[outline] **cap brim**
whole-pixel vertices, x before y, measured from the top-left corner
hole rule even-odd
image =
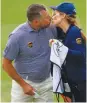
[[[51,9],[56,10],[57,10],[56,6],[50,6]]]

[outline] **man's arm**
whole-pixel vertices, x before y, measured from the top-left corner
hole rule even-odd
[[[22,87],[25,94],[30,95],[34,95],[34,91],[33,93],[34,89],[34,88],[24,81],[18,74],[12,64],[12,61],[6,58],[3,58],[2,63],[3,68],[9,76],[13,79]]]

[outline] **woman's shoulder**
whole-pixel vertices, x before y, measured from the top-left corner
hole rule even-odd
[[[81,29],[78,27],[74,25],[71,25],[68,31],[68,35],[73,38],[73,37],[77,37],[81,35]]]
[[[74,32],[81,31],[81,28],[78,27],[74,25],[71,25],[71,31]]]

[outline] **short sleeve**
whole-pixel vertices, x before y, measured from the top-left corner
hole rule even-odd
[[[67,41],[66,45],[69,49],[68,56],[69,57],[73,59],[74,58],[80,60],[84,60],[85,58],[85,48],[86,48],[83,43],[81,33],[81,29],[77,28],[78,27],[74,27],[70,30],[72,31],[69,31],[67,35],[68,35],[68,39],[65,41]]]
[[[19,52],[19,45],[16,37],[14,36],[16,35],[11,35],[13,36],[10,36],[8,40],[5,48],[3,54],[4,57],[10,60],[14,60],[17,56]]]

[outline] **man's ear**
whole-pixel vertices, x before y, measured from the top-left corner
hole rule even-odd
[[[38,24],[39,26],[39,21],[40,20],[37,19],[33,20],[33,24],[37,26]]]

